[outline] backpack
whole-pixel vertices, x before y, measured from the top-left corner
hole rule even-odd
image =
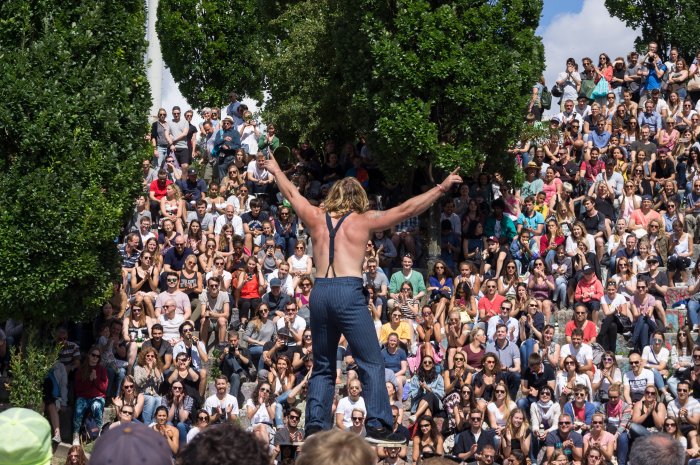
[[[82,432],[82,436],[85,438],[85,442],[95,441],[101,434],[101,429],[98,423],[92,414],[88,413],[85,417],[83,424]]]
[[[544,86],[540,98],[540,104],[541,108],[546,109],[548,109],[547,110],[551,108],[552,100],[552,94],[548,89],[546,86]]]

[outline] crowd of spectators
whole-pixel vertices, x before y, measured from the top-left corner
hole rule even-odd
[[[634,440],[660,430],[683,443],[688,458],[700,457],[700,348],[692,340],[700,325],[700,264],[693,255],[700,209],[700,91],[689,84],[700,70],[700,56],[689,65],[673,49],[665,63],[652,43],[641,58],[635,51],[613,62],[602,52],[597,67],[586,57],[581,72],[572,57],[558,78],[561,111],[545,123],[540,122],[544,82],[535,84],[527,120],[549,136],[520,142],[508,150],[526,173],[523,185],[515,188],[500,172],[478,172],[445,196],[440,206],[439,257],[428,257],[423,220],[411,217],[391,230],[375,233],[367,243],[362,268],[368,295],[368,315],[373,319],[386,368],[386,385],[394,416],[394,430],[413,440],[411,450],[404,444],[374,449],[379,460],[393,465],[443,454],[463,462],[527,464],[626,464]],[[73,444],[103,427],[104,406],[113,404],[118,414],[109,429],[139,420],[162,436],[174,456],[210,425],[243,419],[279,462],[287,464],[304,438],[305,404],[314,355],[308,302],[313,296],[313,243],[262,163],[273,153],[286,153],[271,122],[264,128],[233,92],[228,106],[203,109],[200,127],[192,124],[193,111],[160,109],[150,134],[154,157],[143,162],[143,188],[118,248],[123,272],[113,295],[90,324],[61,327],[54,332],[62,351],[43,388],[55,442],[61,440],[59,413],[69,404],[73,412]],[[355,143],[326,142],[318,153],[307,140],[290,149],[285,171],[307,200],[318,206],[335,180],[354,175],[368,191],[372,209],[389,208],[404,200],[402,187],[384,180],[361,136]],[[337,369],[339,393],[334,403],[335,427],[364,436],[365,404],[351,351],[341,339]],[[0,358],[18,341],[22,322],[9,321],[0,340]],[[688,315],[675,330],[667,311],[679,303],[671,295],[681,295]],[[610,93],[594,99],[586,93],[602,78],[609,82]],[[618,366],[617,352],[630,349],[628,365]],[[243,396],[243,382],[256,383],[251,396]],[[572,318],[560,329],[560,312],[571,312]]]

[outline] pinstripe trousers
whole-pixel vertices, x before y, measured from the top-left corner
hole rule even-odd
[[[341,334],[345,335],[354,358],[358,366],[358,373],[363,389],[362,395],[367,409],[367,424],[376,428],[384,427],[392,430],[393,419],[385,383],[384,363],[374,325],[368,310],[367,295],[361,278],[353,277],[336,277],[334,278],[316,278],[310,298],[312,345],[314,363],[308,391],[305,423],[307,428],[312,425],[328,429],[332,428],[334,422],[331,416],[331,407],[333,402],[336,371],[336,353]]]

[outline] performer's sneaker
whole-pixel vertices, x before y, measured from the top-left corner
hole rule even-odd
[[[376,444],[404,444],[407,442],[405,436],[399,433],[396,433],[384,427],[377,428],[367,425],[366,427],[366,440],[371,443]]]

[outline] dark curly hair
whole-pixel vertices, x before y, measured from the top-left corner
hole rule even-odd
[[[211,426],[203,430],[178,453],[176,460],[176,465],[187,465],[191,464],[204,465],[219,465],[227,463],[239,463],[249,465],[269,465],[271,460],[268,450],[268,445],[264,443],[252,433],[245,431],[233,423],[225,423]]]

